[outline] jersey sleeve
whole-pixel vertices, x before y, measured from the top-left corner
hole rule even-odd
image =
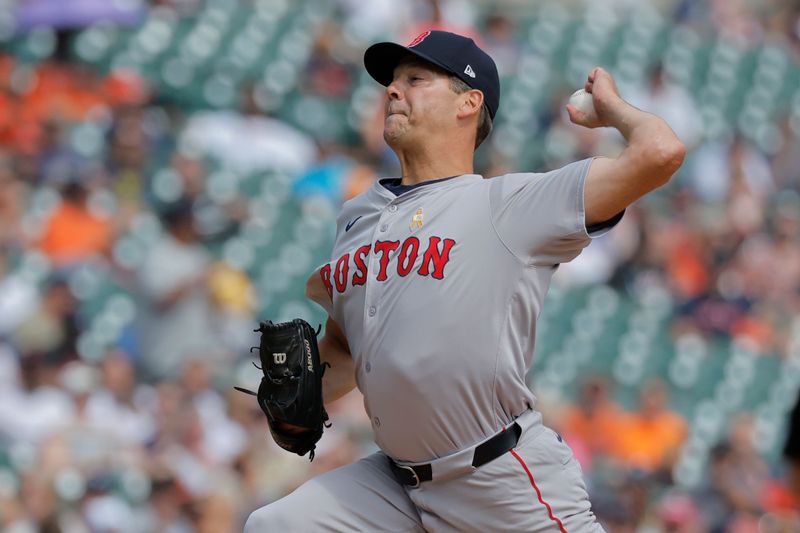
[[[573,260],[592,239],[607,232],[622,218],[622,212],[610,220],[587,229],[585,222],[584,197],[584,188],[586,176],[593,158],[588,158],[545,173],[521,173],[504,175],[489,180],[489,200],[492,223],[498,236],[508,250],[526,264],[545,265],[555,265]]]

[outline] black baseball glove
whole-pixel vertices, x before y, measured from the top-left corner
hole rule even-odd
[[[307,322],[301,319],[275,324],[270,321],[262,322],[256,331],[261,333],[259,350],[261,366],[255,365],[263,371],[263,376],[257,393],[239,387],[235,389],[257,397],[259,405],[266,416],[272,437],[282,448],[302,456],[310,452],[309,460],[313,460],[315,447],[322,435],[324,427],[329,427],[328,416],[323,404],[322,379],[327,363],[321,365],[317,341],[318,329],[316,333]]]

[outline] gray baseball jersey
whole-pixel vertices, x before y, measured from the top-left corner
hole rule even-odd
[[[591,239],[584,222],[584,184],[591,158],[543,174],[517,173],[488,179],[472,174],[426,183],[398,196],[379,183],[344,205],[337,223],[337,232],[331,261],[312,274],[312,283],[324,284],[323,297],[315,297],[345,332],[356,369],[356,380],[372,423],[377,444],[387,455],[399,461],[419,462],[442,457],[484,440],[536,403],[524,379],[531,365],[539,313],[552,276],[559,264],[575,258]]]

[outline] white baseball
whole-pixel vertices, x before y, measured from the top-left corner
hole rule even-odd
[[[585,89],[581,88],[572,94],[569,99],[569,103],[584,113],[588,115],[594,114],[594,109],[592,95],[586,92]]]

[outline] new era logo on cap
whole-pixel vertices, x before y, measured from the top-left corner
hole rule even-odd
[[[419,35],[407,46],[389,42],[376,43],[367,49],[364,56],[364,64],[370,75],[385,87],[391,84],[394,77],[394,70],[403,59],[409,56],[415,56],[438,67],[459,78],[470,87],[482,91],[484,95],[484,102],[493,119],[498,108],[500,97],[500,83],[495,62],[471,38],[448,32],[436,30],[429,30]]]

